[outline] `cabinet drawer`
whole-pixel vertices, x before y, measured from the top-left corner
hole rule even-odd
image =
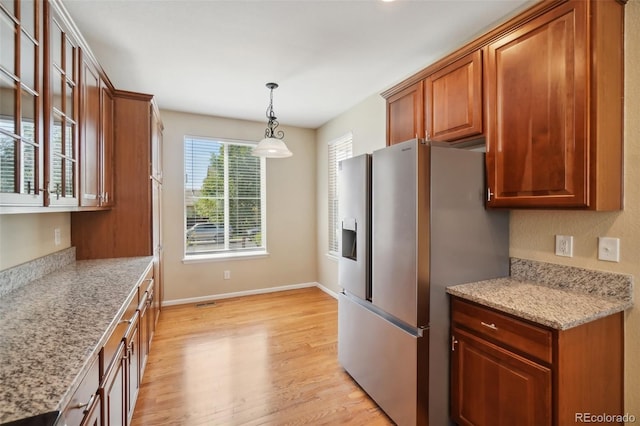
[[[91,361],[91,366],[68,404],[64,411],[64,418],[66,426],[77,426],[82,424],[85,417],[93,407],[98,399],[99,377],[99,364],[97,356]]]
[[[552,363],[552,332],[546,329],[481,306],[452,298],[452,323],[470,330],[488,339],[502,344],[547,363]]]
[[[113,360],[120,343],[124,338],[126,333],[134,319],[134,317],[137,313],[138,299],[137,290],[135,295],[127,301],[127,307],[111,335],[103,347],[103,362],[102,369],[103,375],[108,370]]]
[[[151,270],[149,274],[145,277],[144,281],[142,282],[140,286],[139,293],[140,297],[139,298],[141,302],[144,292],[151,293],[152,290],[154,285],[153,270]]]

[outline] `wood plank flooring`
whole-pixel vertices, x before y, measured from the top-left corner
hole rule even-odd
[[[196,426],[201,425],[393,425],[391,421],[342,369],[337,360],[337,300],[316,288],[303,289],[223,300],[205,306],[187,305],[164,308],[161,314],[134,413],[132,426],[180,425]]]

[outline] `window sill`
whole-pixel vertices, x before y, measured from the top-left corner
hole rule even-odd
[[[231,252],[215,254],[207,254],[191,255],[183,257],[182,263],[186,264],[195,263],[212,262],[234,260],[247,260],[251,259],[264,258],[269,256],[268,251],[254,251],[252,252],[246,252],[242,253],[238,252]]]

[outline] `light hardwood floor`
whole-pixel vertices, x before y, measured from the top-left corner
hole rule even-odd
[[[391,421],[342,369],[337,361],[337,300],[316,288],[303,289],[223,300],[204,306],[188,305],[164,308],[161,314],[132,421],[132,426],[177,425],[193,426],[206,425],[393,425]]]

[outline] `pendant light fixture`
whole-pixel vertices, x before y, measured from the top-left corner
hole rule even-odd
[[[265,136],[252,151],[253,156],[257,156],[271,158],[285,158],[294,155],[287,147],[282,139],[284,136],[284,132],[280,130],[275,131],[279,124],[273,110],[273,90],[279,87],[277,83],[267,83],[266,86],[270,91],[270,100],[269,105],[266,111],[266,116],[268,120],[267,127],[265,131]]]

